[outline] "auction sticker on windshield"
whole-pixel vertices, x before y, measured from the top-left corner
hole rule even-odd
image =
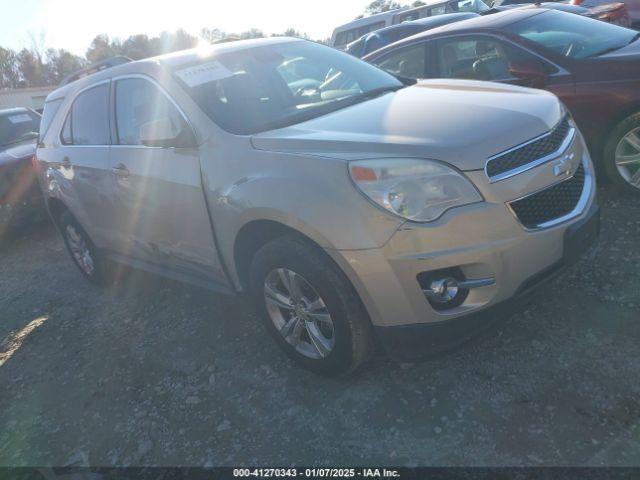
[[[176,75],[190,87],[195,87],[207,83],[227,78],[232,77],[233,73],[218,61],[210,62],[183,69],[177,71]]]

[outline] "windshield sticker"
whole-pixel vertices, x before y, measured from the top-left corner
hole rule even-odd
[[[28,114],[25,113],[21,114],[8,116],[9,121],[14,124],[29,122],[31,122],[31,118]]]
[[[190,87],[198,86],[207,83],[227,78],[232,77],[233,73],[217,61],[207,63],[183,69],[177,71],[176,75]]]

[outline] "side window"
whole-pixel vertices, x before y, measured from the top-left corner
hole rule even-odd
[[[61,142],[65,145],[69,145],[73,144],[72,136],[71,131],[71,113],[70,111],[66,118],[61,134]]]
[[[56,115],[64,99],[60,98],[45,103],[41,120],[39,134],[40,132],[40,139],[42,139],[47,132],[49,126]]]
[[[129,78],[116,81],[115,88],[115,114],[117,138],[117,144],[124,145],[143,145],[143,140],[146,131],[170,144],[172,139],[176,140],[174,145],[163,144],[162,146],[178,146],[181,135],[191,135],[189,128],[179,111],[161,90],[151,82],[141,78]]]
[[[440,78],[448,78],[469,79],[491,81],[501,81],[514,80],[509,69],[511,63],[518,61],[530,61],[541,62],[537,57],[511,44],[492,37],[480,36],[472,37],[456,37],[438,41],[437,45],[438,69]]]
[[[108,100],[109,100],[109,84],[102,84],[84,91],[76,98],[73,104],[70,115],[70,143],[74,145],[110,145]]]
[[[447,5],[445,4],[443,5],[437,6],[433,8],[429,9],[429,16],[434,16],[441,15],[447,12]]]
[[[393,75],[408,78],[418,79],[426,77],[426,53],[427,43],[419,44],[395,51],[379,60],[373,61],[377,66]]]

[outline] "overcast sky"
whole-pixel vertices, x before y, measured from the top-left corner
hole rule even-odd
[[[329,37],[334,27],[351,20],[363,11],[370,0],[210,0],[101,0],[0,0],[0,46],[18,49],[30,45],[29,33],[33,33],[38,40],[44,33],[46,47],[66,48],[76,54],[83,54],[96,34],[105,33],[113,37],[125,38],[132,34],[143,33],[154,36],[163,30],[173,31],[181,27],[196,35],[203,27],[220,29],[224,31],[237,33],[252,28],[259,28],[267,34],[283,31],[290,27],[309,34],[314,40]]]

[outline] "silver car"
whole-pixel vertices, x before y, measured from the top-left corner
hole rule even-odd
[[[275,38],[228,43],[125,64],[96,73],[54,91],[47,99],[36,163],[50,213],[81,273],[96,284],[114,281],[114,264],[123,264],[226,293],[249,292],[277,343],[297,362],[319,373],[338,374],[352,371],[370,356],[377,342],[394,352],[433,352],[457,342],[488,323],[515,298],[575,260],[598,236],[598,222],[593,167],[582,137],[563,105],[551,93],[483,82],[431,80],[408,86],[381,70],[341,52],[308,41]]]

